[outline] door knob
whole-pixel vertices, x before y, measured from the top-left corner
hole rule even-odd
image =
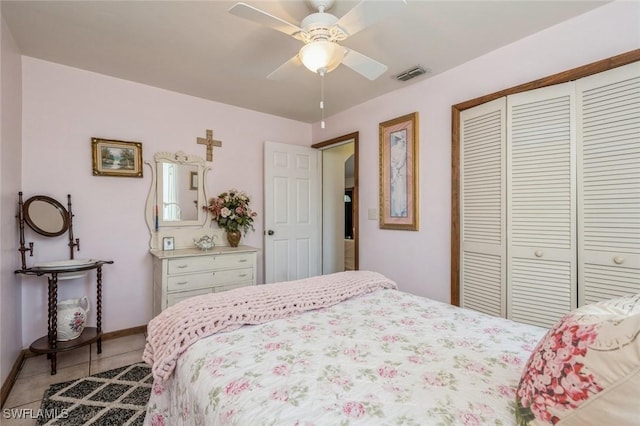
[[[270,230],[267,231],[268,236],[269,235],[273,235],[274,233],[274,231],[270,229]]]

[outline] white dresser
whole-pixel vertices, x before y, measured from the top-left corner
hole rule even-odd
[[[230,247],[220,246],[206,252],[195,248],[188,248],[164,251],[160,250],[150,250],[153,257],[153,316],[158,315],[161,311],[174,304],[187,298],[207,293],[224,291],[232,289],[256,284],[257,270],[257,249],[249,246]]]

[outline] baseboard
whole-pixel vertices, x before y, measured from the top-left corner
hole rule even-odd
[[[33,353],[28,349],[22,349],[9,374],[0,389],[0,408],[4,407],[4,405],[24,363],[27,358],[33,357],[39,355]],[[147,325],[140,326],[104,333],[102,337],[103,342],[109,340],[137,334],[146,334]]]
[[[27,349],[23,349],[19,354],[12,368],[5,381],[0,389],[0,408],[4,407],[6,401],[25,360],[27,358],[26,353],[31,351]]]

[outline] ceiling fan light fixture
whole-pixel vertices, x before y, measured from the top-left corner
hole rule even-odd
[[[316,73],[323,69],[327,72],[334,70],[341,62],[344,57],[344,48],[337,43],[325,40],[319,40],[304,45],[299,52],[299,58],[306,68]]]

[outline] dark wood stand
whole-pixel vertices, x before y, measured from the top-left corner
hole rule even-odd
[[[107,263],[112,265],[113,261],[97,260],[93,263],[76,267],[66,267],[57,269],[33,267],[15,271],[17,273],[40,276],[47,275],[48,283],[48,334],[38,339],[31,344],[30,351],[36,354],[46,354],[51,361],[51,375],[55,375],[57,371],[57,353],[74,349],[97,342],[97,353],[101,353],[102,331],[101,315],[102,307],[102,266]],[[97,287],[96,302],[97,308],[96,312],[97,320],[96,327],[85,327],[80,336],[70,341],[57,341],[57,305],[58,273],[75,272],[95,269],[97,274],[96,283]]]

